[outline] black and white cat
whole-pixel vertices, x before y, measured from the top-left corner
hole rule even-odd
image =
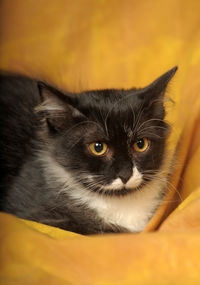
[[[110,232],[138,232],[143,229],[162,201],[163,197],[167,190],[168,175],[170,170],[165,146],[167,137],[169,133],[169,125],[164,121],[165,113],[163,100],[166,87],[176,71],[176,66],[145,88],[125,90],[110,89],[73,93],[62,92],[46,84],[18,75],[2,74],[0,78],[0,160],[1,174],[0,178],[1,210],[24,218],[83,234],[90,234]]]

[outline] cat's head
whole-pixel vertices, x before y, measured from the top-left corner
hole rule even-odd
[[[42,102],[38,109],[40,116],[45,119],[45,127],[48,139],[49,148],[54,158],[67,172],[71,172],[74,178],[90,191],[94,191],[107,195],[124,195],[142,187],[146,183],[152,179],[161,166],[163,159],[166,141],[169,131],[169,125],[164,121],[165,113],[163,99],[166,87],[178,68],[175,67],[160,77],[147,87],[138,89],[121,90],[113,89],[89,91],[76,94],[64,93],[54,88],[43,83],[38,84]]]

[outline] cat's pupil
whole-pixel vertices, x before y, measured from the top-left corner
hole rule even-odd
[[[137,146],[139,149],[143,149],[145,145],[144,139],[139,139],[141,140],[137,141]]]
[[[94,146],[95,151],[98,153],[102,152],[103,150],[103,143],[99,142],[96,142]]]

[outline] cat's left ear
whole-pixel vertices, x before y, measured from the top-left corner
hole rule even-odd
[[[53,87],[42,82],[38,82],[38,87],[40,95],[41,100],[41,104],[35,109],[37,114],[46,121],[49,130],[51,131],[58,132],[67,129],[76,123],[85,119],[85,117],[74,105],[75,98],[75,94],[65,94]]]
[[[146,87],[139,90],[138,94],[138,98],[143,101],[146,107],[147,108],[151,109],[152,113],[154,110],[155,114],[154,115],[162,116],[160,117],[164,116],[164,109],[163,105],[164,95],[167,87],[170,81],[176,72],[178,68],[176,65],[175,67],[170,70],[162,75],[158,78],[152,83]]]
[[[176,65],[175,67],[165,73],[158,78],[152,83],[145,88],[144,89],[148,90],[150,92],[150,96],[155,98],[158,97],[163,96],[168,84],[172,78],[175,74],[178,68]]]

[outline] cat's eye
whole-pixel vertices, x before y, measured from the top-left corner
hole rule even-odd
[[[106,143],[102,142],[95,142],[90,144],[89,143],[89,148],[92,154],[97,156],[101,156],[105,154],[108,149],[108,147]]]
[[[147,138],[143,138],[141,139],[140,139],[136,142],[134,143],[133,147],[135,151],[140,152],[144,152],[149,146],[149,140]]]

